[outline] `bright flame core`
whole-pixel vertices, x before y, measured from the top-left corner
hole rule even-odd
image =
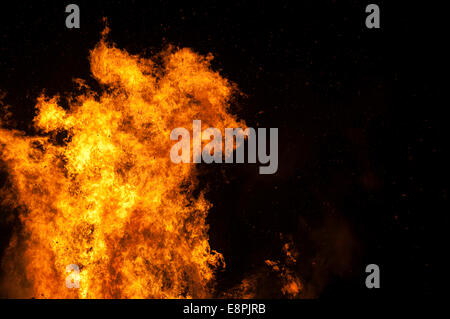
[[[172,164],[169,154],[172,144],[169,138],[172,129],[178,127],[191,127],[193,119],[200,119],[206,127],[215,127],[223,131],[225,127],[242,127],[227,110],[233,90],[231,83],[210,69],[211,56],[203,57],[188,49],[163,52],[161,64],[126,53],[103,39],[90,53],[91,70],[94,77],[105,88],[99,96],[77,79],[85,93],[75,97],[67,110],[60,106],[58,97],[41,96],[38,100],[34,125],[41,136],[26,136],[18,131],[0,129],[0,158],[6,165],[14,194],[8,205],[22,208],[20,216],[23,228],[13,236],[3,261],[3,268],[15,289],[10,293],[12,297],[59,298],[203,298],[212,296],[214,270],[224,265],[222,254],[210,250],[205,220],[210,204],[201,193],[193,192],[198,186],[194,164]],[[80,289],[66,288],[66,265],[75,264],[80,267]],[[62,142],[57,142],[63,131],[68,135]]]

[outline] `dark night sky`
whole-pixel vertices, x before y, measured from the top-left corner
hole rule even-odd
[[[89,72],[88,54],[98,41],[103,27],[102,17],[107,17],[111,30],[110,39],[127,52],[151,57],[169,44],[181,47],[189,47],[202,54],[214,53],[213,68],[235,83],[245,95],[237,99],[233,111],[251,127],[279,127],[279,171],[273,176],[258,175],[256,166],[202,167],[202,181],[210,186],[209,197],[214,204],[209,217],[211,246],[225,255],[227,269],[218,275],[218,289],[227,290],[246,276],[264,269],[264,259],[280,259],[282,245],[288,237],[294,242],[300,254],[297,270],[302,278],[316,287],[322,297],[364,296],[433,295],[438,261],[432,251],[442,245],[443,226],[448,220],[446,207],[448,187],[442,169],[448,161],[443,148],[443,103],[438,100],[443,91],[443,83],[438,76],[443,70],[444,53],[440,9],[429,5],[416,6],[386,1],[268,1],[253,3],[201,1],[195,4],[185,1],[183,5],[149,1],[77,1],[81,11],[81,29],[65,29],[65,7],[70,1],[15,1],[0,10],[0,90],[4,104],[11,105],[18,128],[27,130],[34,113],[35,98],[44,91],[49,95],[70,92],[75,88],[71,78],[84,78],[94,89],[96,85]],[[369,291],[364,286],[365,266],[374,262],[381,267],[382,289]],[[372,2],[381,6],[381,30],[365,29],[365,5]],[[13,222],[1,219],[1,252],[8,242]],[[260,284],[265,297],[277,297],[267,281]]]

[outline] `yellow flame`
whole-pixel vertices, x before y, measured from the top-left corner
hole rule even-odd
[[[205,127],[215,127],[223,131],[225,127],[242,127],[227,110],[234,87],[210,67],[212,56],[204,57],[189,49],[169,50],[162,53],[162,63],[131,55],[102,39],[90,53],[91,74],[105,88],[99,95],[84,85],[82,80],[76,80],[87,91],[73,98],[68,109],[61,107],[59,97],[41,96],[38,100],[34,127],[40,132],[39,136],[26,136],[19,131],[0,129],[0,156],[6,165],[17,202],[9,204],[22,208],[20,217],[23,227],[12,239],[3,261],[3,266],[14,289],[8,293],[14,297],[59,298],[201,298],[213,296],[214,270],[224,264],[222,254],[211,250],[208,240],[208,226],[205,221],[210,205],[202,193],[195,195],[193,191],[198,188],[195,167],[191,164],[173,164],[170,160],[170,131],[176,127],[192,127],[192,119],[200,119]],[[80,267],[80,289],[66,288],[66,265],[75,264]],[[60,142],[61,132],[67,132],[67,137]]]

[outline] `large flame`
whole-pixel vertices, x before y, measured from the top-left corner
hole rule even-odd
[[[208,226],[205,221],[210,206],[197,182],[195,164],[173,164],[170,160],[170,149],[173,144],[169,138],[172,129],[178,127],[191,128],[193,119],[201,119],[203,127],[243,127],[227,110],[234,87],[210,67],[211,56],[204,57],[188,49],[168,50],[152,60],[131,55],[115,46],[103,38],[90,53],[91,72],[104,89],[97,94],[78,79],[82,93],[69,101],[69,108],[62,108],[59,97],[40,96],[36,105],[37,113],[33,123],[39,134],[31,136],[10,129],[0,129],[0,156],[6,166],[15,196],[7,204],[20,208],[21,229],[12,238],[3,261],[3,269],[7,273],[11,297],[62,298],[201,298],[213,296],[214,270],[224,265],[222,255],[211,250],[208,239]],[[75,264],[80,267],[80,289],[66,288],[66,265]]]

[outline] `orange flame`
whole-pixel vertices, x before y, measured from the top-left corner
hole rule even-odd
[[[297,262],[296,257],[296,251],[292,248],[290,243],[285,243],[283,247],[283,251],[285,255],[285,262],[266,260],[265,263],[272,268],[273,271],[277,273],[281,281],[282,285],[281,290],[282,294],[290,298],[294,298],[299,297],[299,294],[303,291],[303,286],[299,278],[295,272],[290,269],[289,265],[293,265]]]
[[[131,55],[110,43],[103,38],[90,53],[91,73],[105,89],[99,95],[86,86],[82,80],[76,80],[85,92],[73,98],[68,109],[61,107],[59,97],[41,96],[38,100],[34,126],[39,132],[39,136],[27,136],[19,131],[0,129],[0,157],[6,166],[15,196],[8,204],[21,208],[20,219],[24,228],[13,236],[3,261],[3,268],[9,277],[13,297],[60,298],[203,298],[213,296],[214,270],[224,265],[223,255],[210,249],[205,219],[211,205],[205,198],[202,191],[199,195],[193,190],[198,189],[195,164],[173,164],[170,160],[170,131],[176,127],[191,127],[193,119],[200,119],[206,127],[215,127],[223,131],[225,127],[243,127],[227,110],[233,91],[232,85],[209,67],[212,56],[203,57],[189,49],[169,50],[161,54],[161,63]],[[80,289],[66,288],[66,267],[69,263],[80,266]]]

